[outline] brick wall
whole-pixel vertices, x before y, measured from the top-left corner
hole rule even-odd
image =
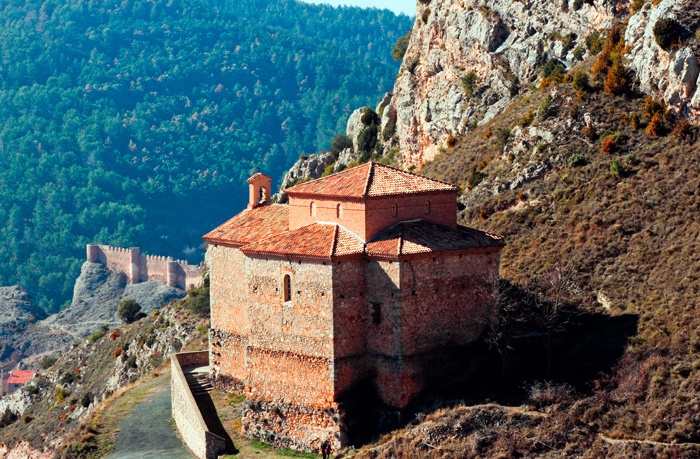
[[[171,372],[172,416],[183,439],[192,452],[200,459],[214,459],[218,457],[219,453],[225,449],[225,440],[209,431],[189,387],[184,375],[182,368],[186,366],[206,364],[208,360],[208,351],[175,354],[171,358]]]
[[[383,231],[401,221],[420,219],[451,227],[456,226],[456,201],[454,192],[433,193],[415,196],[396,196],[376,198],[370,198],[364,200],[312,197],[298,197],[290,196],[289,207],[289,226],[291,230],[317,222],[329,222],[338,223],[362,239],[367,241]],[[429,201],[429,213],[426,213],[426,205]],[[393,212],[392,206],[396,206],[396,216]],[[338,217],[338,205],[342,207]],[[312,202],[316,210],[312,212]]]
[[[95,244],[87,244],[87,260],[93,262],[101,262],[113,271],[125,273],[129,282],[133,284],[141,282],[154,281],[164,283],[174,287],[178,287],[187,290],[201,284],[201,277],[205,269],[205,264],[191,265],[186,261],[174,260],[170,257],[146,255],[140,255],[140,248],[120,248]]]

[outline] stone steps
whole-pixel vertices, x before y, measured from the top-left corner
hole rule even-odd
[[[193,395],[204,395],[208,393],[213,390],[213,386],[211,384],[207,375],[205,374],[198,374],[185,374],[185,378],[188,384]]]

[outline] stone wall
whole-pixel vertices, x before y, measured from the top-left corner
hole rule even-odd
[[[120,248],[95,244],[87,244],[87,260],[91,262],[102,262],[112,271],[125,273],[129,283],[133,284],[143,282],[152,281],[164,283],[172,287],[178,287],[187,290],[199,285],[205,268],[205,264],[191,265],[186,261],[174,260],[170,257],[146,255],[140,255],[140,248]]]
[[[181,353],[171,356],[171,372],[172,414],[182,438],[193,453],[200,459],[214,459],[218,457],[219,453],[225,449],[226,443],[224,439],[210,432],[202,416],[198,406],[192,394],[183,372],[182,367],[193,365],[206,365],[208,361],[208,351]]]

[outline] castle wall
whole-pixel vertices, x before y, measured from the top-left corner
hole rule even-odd
[[[191,265],[186,261],[174,260],[170,257],[146,255],[140,255],[140,248],[121,248],[104,245],[87,244],[87,260],[91,262],[100,262],[106,265],[112,271],[125,273],[129,283],[133,284],[142,282],[153,281],[188,290],[200,284],[205,270],[205,264]]]

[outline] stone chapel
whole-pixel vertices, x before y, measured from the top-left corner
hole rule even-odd
[[[370,378],[379,398],[388,406],[403,409],[425,386],[424,370],[432,355],[445,347],[465,345],[477,339],[493,316],[493,303],[483,287],[485,280],[498,277],[502,237],[457,225],[456,193],[459,189],[454,185],[372,162],[287,189],[288,205],[271,204],[271,178],[259,173],[248,179],[250,196],[248,208],[203,237],[209,244],[209,258],[211,302],[210,369],[212,376],[244,391],[247,398],[242,424],[245,433],[276,445],[315,450],[327,438],[336,450],[347,442],[339,397],[360,380]]]

